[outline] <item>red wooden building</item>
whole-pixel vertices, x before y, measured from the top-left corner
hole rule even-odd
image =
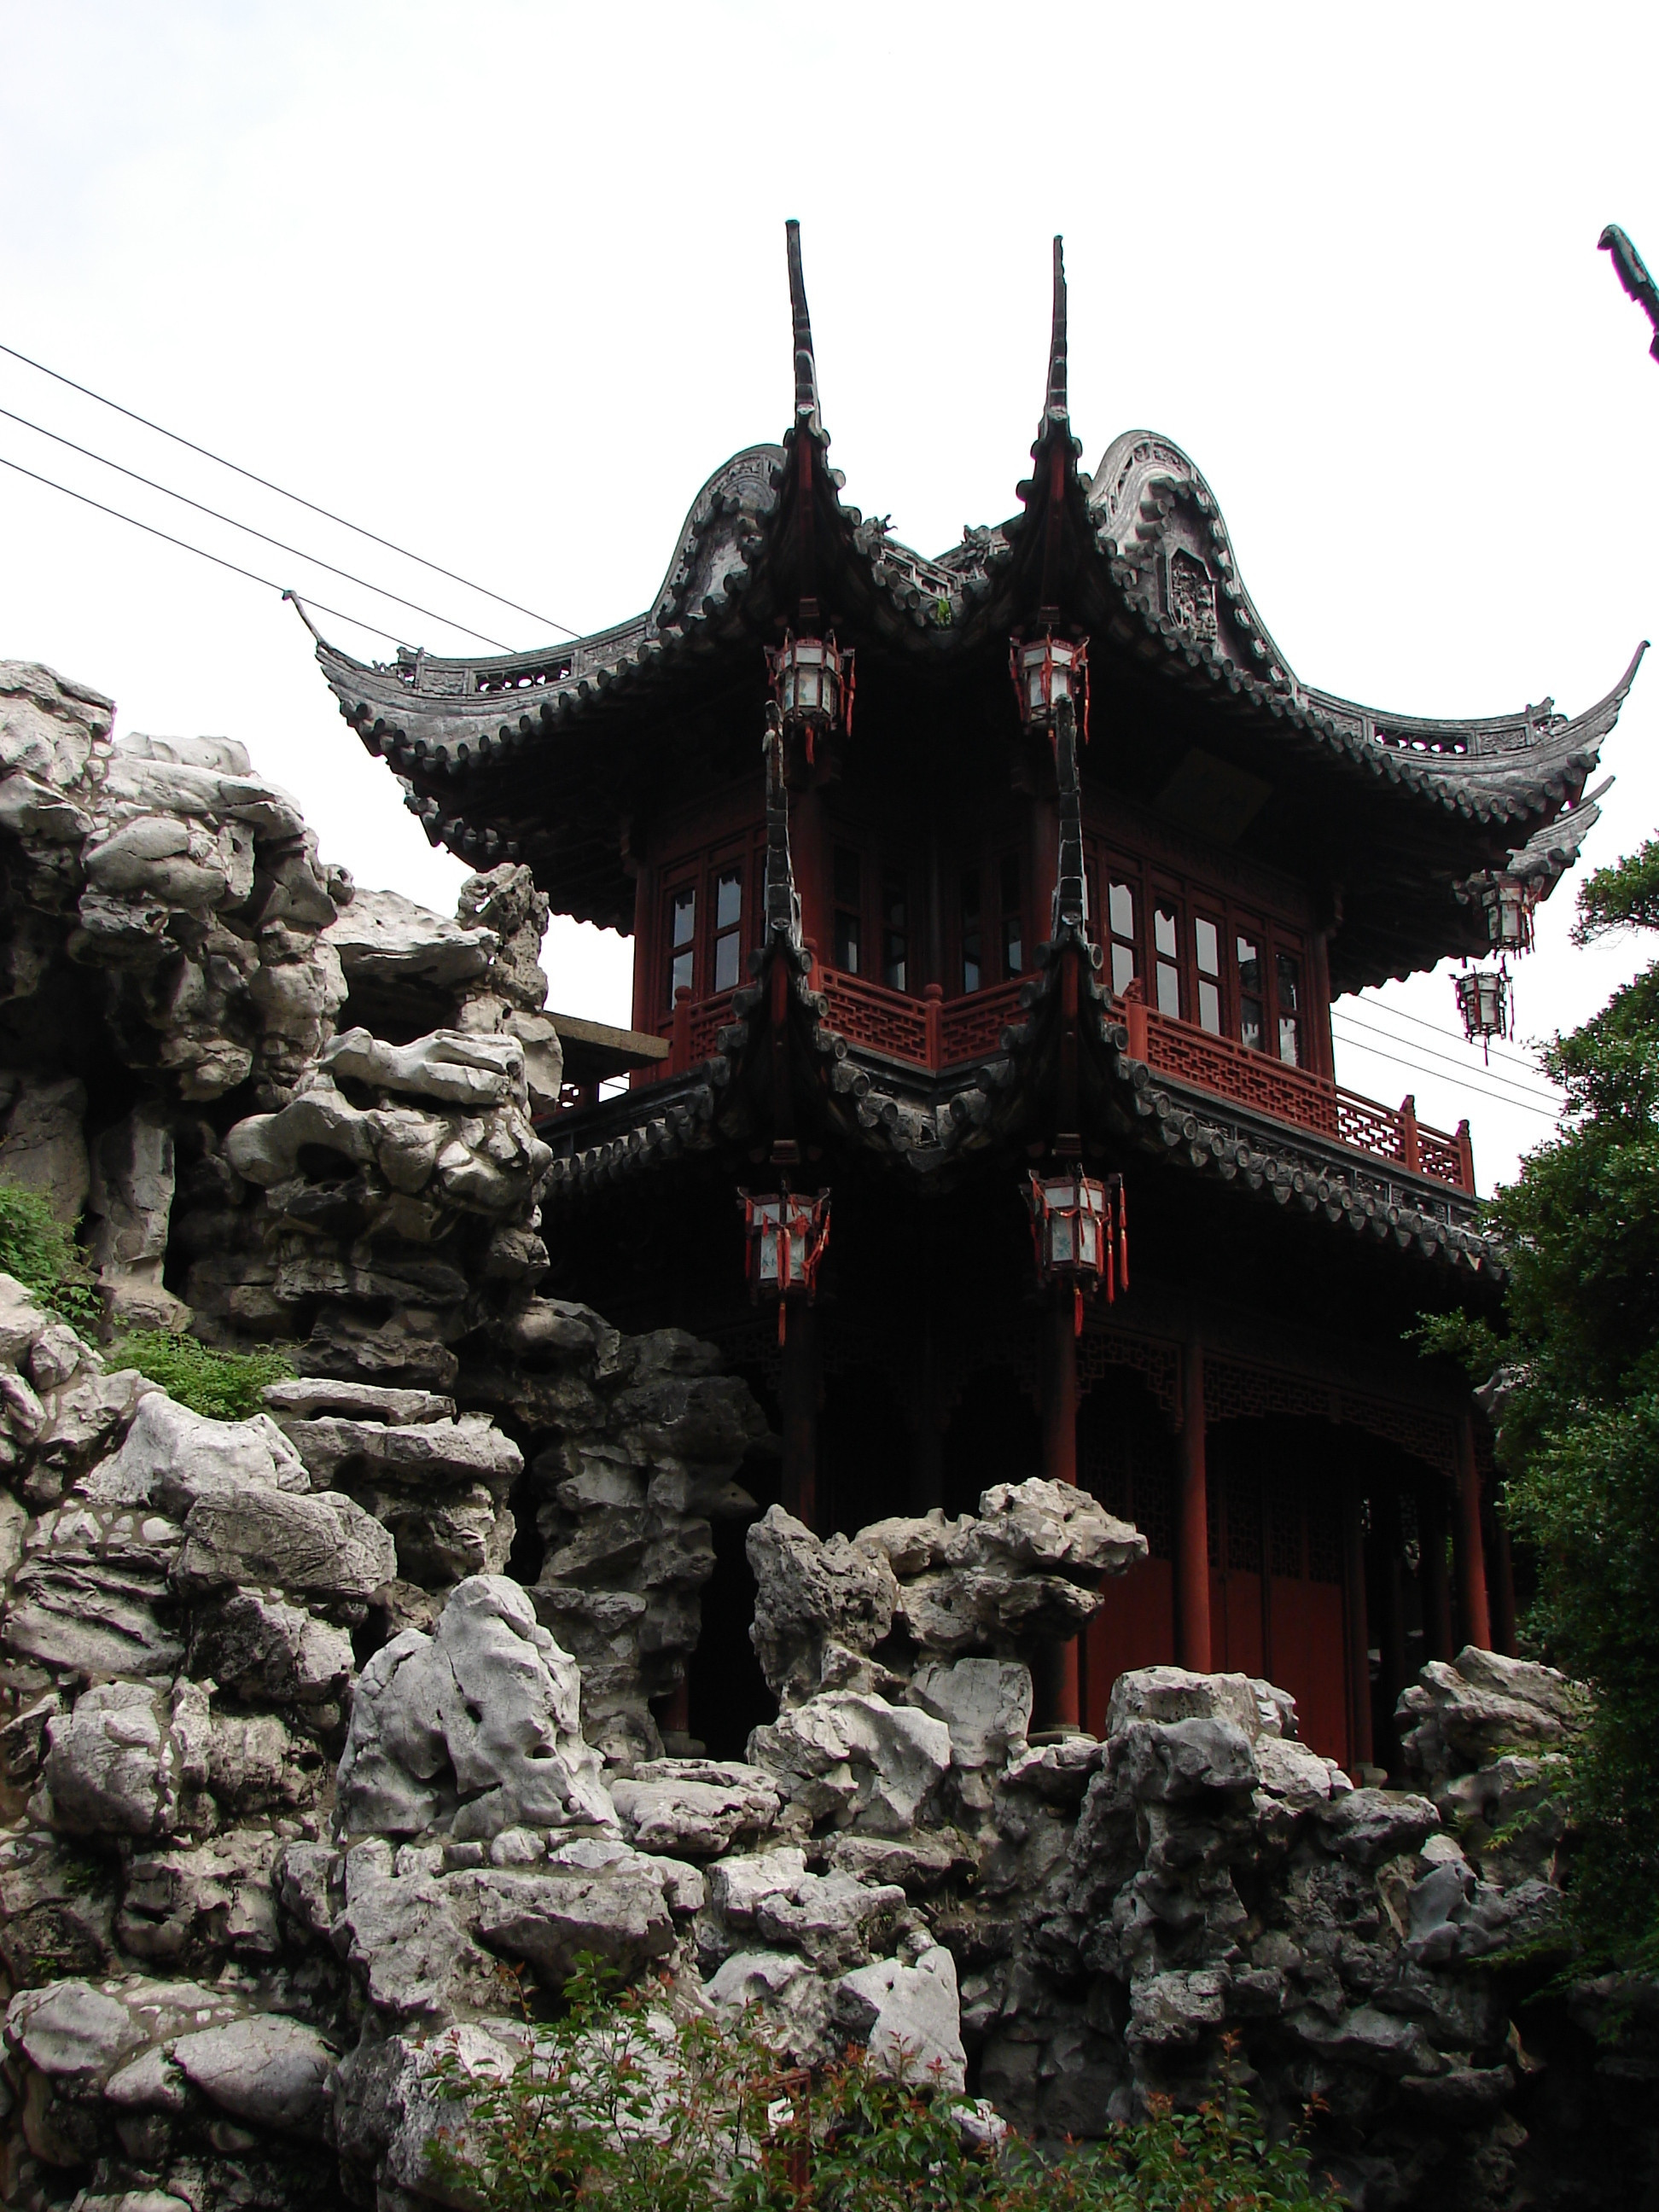
[[[1470,1141],[1336,1084],[1329,1022],[1332,997],[1490,947],[1501,892],[1547,893],[1595,816],[1583,788],[1635,673],[1576,720],[1543,705],[1472,722],[1395,718],[1309,688],[1287,666],[1243,585],[1218,505],[1194,465],[1165,438],[1129,433],[1087,474],[1069,425],[1060,254],[1046,404],[1015,517],[927,560],[845,501],[822,423],[796,233],[790,228],[796,410],[782,442],[738,453],[696,495],[656,601],[637,619],[545,653],[363,665],[319,641],[319,657],[347,720],[396,775],[430,836],[477,866],[522,858],[559,910],[634,936],[634,1030],[627,1085],[577,1088],[544,1130],[557,1156],[543,1208],[556,1288],[631,1328],[675,1323],[719,1342],[771,1407],[782,1441],[779,1494],[823,1531],[937,1504],[959,1511],[990,1481],[1040,1472],[1085,1483],[1147,1533],[1152,1553],[1054,1672],[1048,1717],[1098,1725],[1116,1671],[1162,1658],[1267,1674],[1296,1692],[1314,1745],[1347,1760],[1386,1759],[1397,1686],[1425,1657],[1512,1636],[1513,1596],[1481,1427],[1466,1389],[1401,1341],[1425,1308],[1494,1306],[1504,1263],[1476,1220]],[[1104,1194],[1115,1279],[1120,1192],[1133,1238],[1129,1288],[1042,1279],[1034,1256],[1031,1172]],[[745,1674],[740,1538],[713,1585],[690,1720],[716,1749],[737,1748],[762,1693]],[[741,1198],[830,1194],[813,1301],[754,1299]]]

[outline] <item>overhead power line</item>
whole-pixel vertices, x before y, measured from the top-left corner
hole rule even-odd
[[[1345,1013],[1334,1017],[1336,1020],[1410,1049],[1424,1060],[1433,1060],[1456,1072],[1460,1076],[1472,1073],[1467,1063],[1382,1029]],[[1511,1078],[1483,1069],[1482,1079],[1532,1097],[1541,1102],[1552,1097],[1541,1085],[1526,1085]]]
[[[1360,997],[1358,1001],[1367,1012],[1407,1022],[1461,1043],[1468,1042],[1462,1033],[1451,1030],[1448,1025],[1433,1022],[1389,1005],[1380,1005]],[[1502,1059],[1536,1074],[1542,1073],[1535,1056],[1509,1052],[1493,1047],[1491,1057]]]
[[[1465,1075],[1465,1085],[1473,1094],[1513,1109],[1553,1121],[1559,1118],[1562,1107],[1551,1109],[1512,1095],[1490,1090],[1475,1079]],[[1349,1042],[1354,1050],[1370,1054],[1375,1057],[1407,1068],[1420,1072],[1420,1063],[1353,1040],[1343,1040],[1339,1037],[1339,1042]]]
[[[0,415],[61,446],[226,525],[421,615],[507,653],[514,649],[496,639],[374,584],[327,561],[291,545],[104,456],[7,409],[0,408]]]
[[[289,589],[211,552],[46,477],[0,455],[0,465],[159,538],[288,598]],[[395,635],[351,615],[312,599],[308,604],[337,618],[398,646],[400,641]]]
[[[560,622],[503,596],[372,532],[170,429],[9,346],[0,343],[0,352],[180,446],[329,520],[484,597],[573,638],[580,635]]]

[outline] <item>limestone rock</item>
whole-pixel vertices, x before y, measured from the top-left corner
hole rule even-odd
[[[951,1764],[951,1734],[945,1723],[912,1708],[896,1706],[877,1696],[842,1692],[824,1693],[753,1732],[749,1743],[749,1760],[778,1778],[800,1812],[812,1823],[826,1820],[871,1833],[904,1836],[911,1831]]]
[[[243,1422],[221,1422],[195,1413],[160,1391],[154,1391],[140,1399],[121,1448],[81,1485],[80,1494],[95,1506],[151,1505],[182,1521],[198,1499],[222,1497],[233,1499],[254,1493],[307,1492],[311,1483],[302,1462],[276,1425],[264,1413]]]
[[[360,1677],[339,1779],[339,1814],[343,1832],[416,1833],[443,1820],[457,1837],[490,1837],[507,1826],[615,1828],[615,1811],[600,1780],[599,1761],[580,1736],[578,1671],[538,1623],[523,1591],[501,1577],[471,1577],[452,1592],[432,1636],[408,1630],[375,1655]]]
[[[319,1600],[363,1600],[397,1574],[397,1553],[392,1535],[350,1498],[332,1492],[306,1494],[252,1486],[239,1492],[210,1492],[198,1497],[185,1519],[185,1540],[173,1577],[180,1592],[194,1595],[240,1585],[272,1588]]]
[[[956,1962],[949,1951],[937,1946],[923,1951],[912,1965],[896,1958],[876,1961],[843,1975],[836,1986],[836,2018],[867,2049],[877,2069],[913,2083],[960,2095],[966,2088],[966,2056],[962,2043]]]
[[[321,2138],[329,2106],[328,2075],[337,2053],[315,2027],[282,2015],[254,2014],[229,2024],[181,2036],[172,2045],[171,2058],[189,2080],[224,2111],[258,2126]]]
[[[83,1692],[71,1713],[48,1721],[40,1808],[46,1824],[66,1834],[153,1836],[172,1833],[184,1814],[186,1792],[207,1781],[209,1699],[197,1685],[180,1681],[169,1694],[149,1683],[116,1683],[94,1686]]]
[[[952,1764],[961,1770],[997,1767],[1024,1755],[1034,1692],[1030,1668],[1016,1662],[969,1658],[947,1663],[934,1659],[921,1665],[911,1680],[908,1696],[921,1709],[945,1721],[950,1732]]]
[[[709,1761],[666,1759],[639,1763],[629,1778],[613,1780],[610,1791],[625,1831],[639,1850],[701,1857],[721,1856],[739,1838],[757,1838],[775,1825],[781,1796],[773,1778],[758,1767]]]

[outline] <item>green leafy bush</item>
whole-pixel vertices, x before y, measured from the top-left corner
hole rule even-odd
[[[1510,1253],[1504,1335],[1453,1316],[1419,1332],[1425,1348],[1460,1358],[1475,1381],[1504,1371],[1497,1453],[1507,1482],[1500,1510],[1535,1565],[1537,1595],[1526,1622],[1529,1648],[1591,1689],[1594,1709],[1572,1751],[1571,1804],[1580,1835],[1569,1876],[1570,1921],[1586,1965],[1659,1965],[1659,964],[1650,965],[1582,1028],[1553,1040],[1544,1062],[1565,1094],[1566,1125],[1526,1158],[1516,1182],[1498,1191],[1486,1216]],[[1584,944],[1614,929],[1659,929],[1659,840],[1589,879],[1581,893],[1575,939]]]
[[[921,2078],[897,2082],[878,2073],[860,2050],[811,2075],[787,2069],[753,2024],[722,2027],[656,1983],[617,1995],[611,1976],[586,1961],[567,1989],[564,2016],[527,2030],[525,2053],[509,2069],[468,2071],[453,2048],[441,2051],[434,2070],[440,2095],[465,2107],[427,2146],[435,2176],[456,2200],[507,2212],[1316,2212],[1340,2203],[1335,2191],[1315,2179],[1300,2145],[1268,2142],[1247,2098],[1227,2085],[1197,2112],[1179,2114],[1160,2100],[1142,2123],[1114,2127],[1106,2139],[1043,2159],[979,2107]]]
[[[10,1274],[44,1304],[77,1328],[96,1324],[101,1310],[94,1278],[80,1253],[71,1232],[54,1215],[47,1200],[33,1189],[0,1180],[0,1271]]]
[[[214,1350],[187,1336],[162,1331],[134,1332],[117,1338],[108,1349],[106,1360],[112,1368],[132,1367],[164,1388],[172,1397],[200,1415],[225,1421],[245,1419],[261,1409],[263,1389],[270,1383],[292,1377],[295,1369],[284,1355],[270,1349],[241,1353]]]

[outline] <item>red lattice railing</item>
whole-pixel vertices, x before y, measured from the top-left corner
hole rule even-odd
[[[1192,1024],[1147,1011],[1148,1065],[1200,1088],[1234,1100],[1270,1116],[1334,1138],[1340,1134],[1337,1095],[1334,1085]]]
[[[897,1059],[928,1066],[926,1011],[923,1001],[846,973],[826,968],[821,970],[819,986],[826,998],[828,1025],[852,1041]]]
[[[1330,1081],[1190,1024],[1124,1000],[1114,1011],[1130,1027],[1130,1054],[1183,1084],[1456,1188],[1474,1192],[1474,1183],[1466,1125],[1455,1135],[1420,1125],[1410,1099],[1395,1109],[1340,1088]],[[1018,1018],[1020,981],[1017,978],[944,1004],[935,986],[921,1000],[846,972],[820,968],[816,981],[826,1000],[828,1024],[853,1043],[915,1066],[938,1070],[998,1049],[1004,1029]],[[719,1033],[732,1019],[732,993],[695,1005],[682,1001],[665,1029],[674,1046],[663,1075],[683,1073],[717,1051]]]
[[[1018,1019],[1022,979],[1016,977],[947,1003],[941,1008],[942,1065],[950,1066],[977,1055],[994,1052],[1000,1048],[1003,1030]]]
[[[695,1006],[690,1013],[689,1049],[692,1063],[699,1062],[713,1055],[718,1050],[718,1033],[731,1023],[732,992],[728,991]]]

